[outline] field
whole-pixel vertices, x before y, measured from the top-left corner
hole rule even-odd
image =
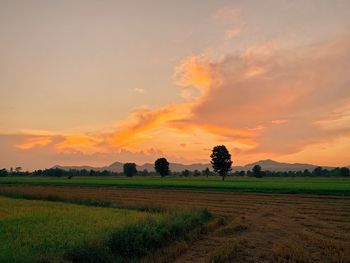
[[[68,249],[81,246],[87,240],[93,241],[100,240],[112,231],[125,225],[143,219],[151,215],[143,212],[128,210],[81,206],[72,204],[45,202],[47,201],[35,201],[12,199],[1,197],[0,200],[1,207],[0,220],[1,229],[0,236],[0,262],[21,262],[25,261],[30,262],[40,259],[59,257]]]
[[[5,177],[0,179],[0,184],[18,184],[51,185],[86,186],[107,187],[122,187],[145,188],[186,189],[225,191],[263,192],[266,193],[298,193],[317,194],[340,195],[350,195],[350,178],[317,178],[313,177],[309,178],[302,177],[266,178],[247,178],[233,177],[227,178],[224,182],[218,177],[192,177],[188,178],[174,177],[161,178],[157,177],[135,177],[131,178],[121,177],[76,177],[71,179],[63,178],[24,177]]]
[[[163,243],[170,242],[177,239],[182,232],[201,224],[204,220],[198,212],[169,213],[171,212],[157,213],[143,212],[135,210],[78,205],[60,202],[52,202],[35,200],[14,199],[0,196],[0,262],[84,262],[112,262],[145,256],[157,248],[162,247]]]
[[[191,244],[178,251],[178,257],[174,262],[328,262],[341,263],[350,262],[350,197],[303,195],[250,193],[189,190],[153,189],[122,188],[110,187],[85,187],[44,185],[46,186],[22,185],[0,185],[0,192],[7,193],[21,193],[43,198],[50,196],[58,196],[66,200],[73,200],[79,198],[102,200],[121,205],[139,206],[152,205],[160,207],[183,208],[195,207],[200,208],[207,208],[221,220],[219,224]]]

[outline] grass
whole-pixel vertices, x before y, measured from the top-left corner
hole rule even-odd
[[[145,256],[149,253],[166,245],[175,240],[183,238],[188,231],[202,225],[210,218],[209,211],[203,210],[182,212],[150,213],[133,210],[113,208],[86,206],[56,202],[25,200],[0,197],[0,262],[115,262],[128,262]]]
[[[109,234],[113,229],[120,228],[130,223],[136,223],[136,221],[147,218],[151,214],[130,210],[99,208],[101,207],[89,207],[55,202],[20,200],[1,197],[0,200],[0,262],[32,262],[41,259],[61,256],[68,249],[83,244],[87,240],[99,240]]]
[[[118,203],[116,201],[112,202],[104,200],[99,199],[81,198],[69,198],[65,196],[61,196],[56,194],[42,194],[28,193],[13,191],[1,191],[3,189],[0,189],[0,194],[2,196],[19,199],[36,200],[40,200],[58,202],[62,202],[76,204],[80,205],[89,206],[106,207],[113,208],[130,209],[144,212],[148,212],[157,213],[170,211],[167,208],[158,206],[150,205],[134,205]]]
[[[210,255],[208,261],[211,263],[224,263],[239,262],[240,258],[244,255],[244,249],[246,245],[246,242],[242,241],[233,240],[228,242],[222,246],[218,249],[213,251]]]
[[[350,178],[304,178],[297,177],[291,178],[287,177],[283,178],[240,178],[236,177],[227,178],[224,182],[218,177],[204,178],[206,177],[192,177],[188,178],[174,177],[161,178],[151,177],[135,177],[131,178],[121,177],[76,177],[71,179],[63,178],[29,177],[5,177],[0,179],[0,184],[22,184],[45,185],[59,185],[82,186],[98,186],[148,188],[188,189],[206,190],[227,191],[261,192],[268,193],[295,193],[333,195],[350,195]]]
[[[278,244],[273,247],[272,250],[273,258],[274,262],[281,263],[287,263],[291,262],[302,263],[306,263],[311,261],[310,256],[308,255],[306,250],[299,244],[293,243],[286,241],[288,242]]]

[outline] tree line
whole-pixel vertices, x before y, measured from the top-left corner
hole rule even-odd
[[[350,169],[346,167],[339,167],[332,169],[325,169],[321,167],[317,167],[310,172],[307,168],[303,171],[273,171],[265,170],[259,165],[255,165],[251,170],[245,171],[246,170],[232,172],[232,164],[231,155],[224,145],[218,145],[213,148],[210,156],[211,158],[212,171],[208,168],[202,171],[196,170],[193,171],[185,170],[181,172],[171,172],[169,168],[169,163],[166,158],[163,157],[156,160],[154,164],[155,173],[147,170],[138,171],[136,164],[131,162],[123,164],[123,172],[120,173],[106,170],[101,171],[84,169],[80,170],[73,169],[67,170],[58,168],[54,168],[32,171],[34,172],[22,171],[22,167],[11,168],[10,170],[4,169],[0,169],[0,177],[15,176],[33,176],[56,177],[66,177],[70,178],[78,176],[126,176],[130,177],[138,175],[139,176],[154,176],[157,174],[163,177],[170,175],[183,177],[200,176],[207,176],[205,177],[220,175],[223,181],[226,176],[236,176],[240,177],[244,176],[260,178],[267,177],[350,177]]]

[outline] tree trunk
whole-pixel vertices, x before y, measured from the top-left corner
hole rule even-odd
[[[222,175],[222,181],[225,181],[225,175]]]

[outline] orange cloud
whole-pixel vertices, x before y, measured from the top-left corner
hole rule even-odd
[[[25,139],[25,141],[21,143],[15,145],[16,148],[23,150],[28,150],[34,148],[34,147],[43,146],[50,144],[52,141],[52,137],[50,136],[32,136],[30,137]]]
[[[210,65],[209,61],[203,56],[190,56],[181,61],[179,65],[175,68],[175,72],[174,76],[178,85],[184,87],[196,87],[200,91],[202,95],[206,93],[213,84],[213,72]]]
[[[143,109],[135,110],[127,120],[123,122],[121,122],[116,132],[112,133],[109,137],[109,142],[113,145],[118,147],[125,146],[135,143],[139,141],[147,139],[151,139],[151,137],[147,135],[147,132],[160,127],[168,122],[184,118],[190,113],[190,104],[182,103],[184,104],[176,104],[161,108],[157,109]]]
[[[93,136],[85,134],[72,134],[70,135],[66,135],[63,140],[59,142],[54,145],[54,149],[59,152],[69,153],[80,152],[87,153],[104,152],[103,148],[101,146],[102,141],[103,143],[103,139],[98,136]]]

